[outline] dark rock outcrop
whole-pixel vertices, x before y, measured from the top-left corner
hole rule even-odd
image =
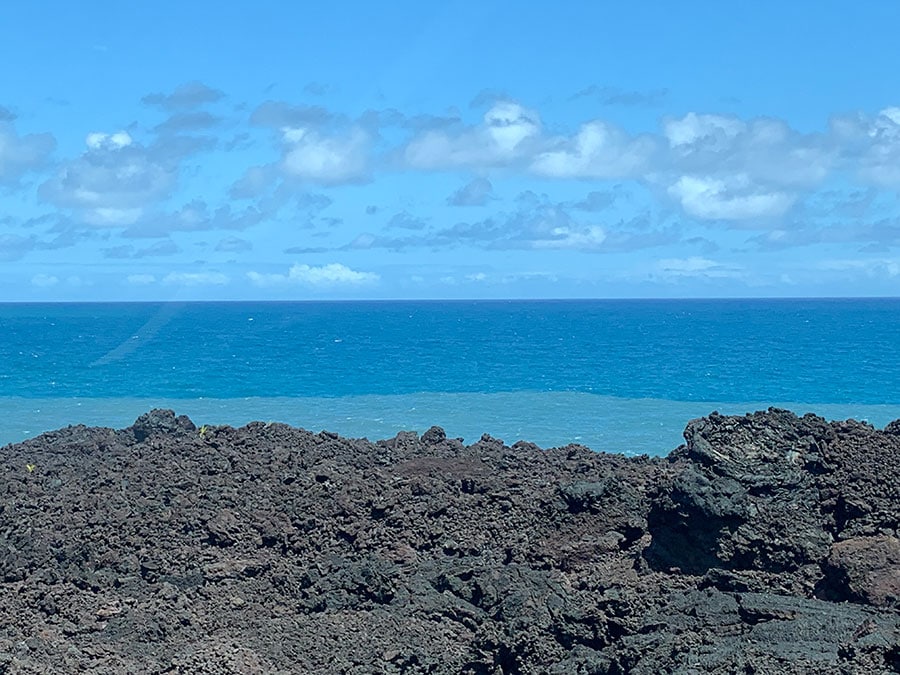
[[[775,409],[742,417],[710,416],[688,424],[685,444],[666,458],[608,456],[576,445],[544,451],[524,441],[510,446],[487,435],[469,447],[437,427],[373,443],[273,424],[201,428],[169,411],[151,411],[126,430],[71,427],[1,449],[0,460],[0,673],[130,672],[153,673],[700,673],[887,673],[900,671],[900,422],[882,432],[857,422],[832,422]]]
[[[649,527],[654,540],[647,557],[658,565],[676,567],[688,573],[701,574],[714,567],[734,570],[795,571],[806,565],[818,563],[827,555],[833,537],[825,528],[820,506],[816,472],[809,470],[820,465],[822,446],[834,437],[831,429],[822,419],[810,416],[799,419],[787,411],[772,411],[739,418],[716,415],[690,422],[685,432],[686,445],[671,456],[682,465],[675,479],[655,503]]]

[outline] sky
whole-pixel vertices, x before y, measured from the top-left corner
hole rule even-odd
[[[871,296],[900,296],[900,41],[900,2],[776,2],[514,2],[228,2],[7,0],[0,29],[0,243],[0,301],[63,301]]]

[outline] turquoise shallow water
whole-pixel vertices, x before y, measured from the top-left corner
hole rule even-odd
[[[663,453],[678,445],[686,420],[712,411],[740,413],[776,404],[833,418],[861,417],[880,427],[900,414],[900,300],[604,301],[512,302],[267,303],[0,305],[0,444],[73,422],[123,427],[152,406],[165,406],[190,415],[199,423],[242,423],[255,419],[284,421],[315,430],[326,428],[348,435],[382,439],[401,429],[423,430],[435,423],[470,442],[486,432],[510,442],[523,438],[547,446],[576,442],[607,451]]]
[[[682,442],[681,435],[687,421],[715,410],[727,414],[739,414],[768,407],[769,403],[721,403],[670,401],[657,399],[626,399],[574,392],[503,392],[499,393],[435,393],[349,396],[334,398],[299,397],[230,399],[74,398],[0,398],[0,406],[6,413],[0,421],[0,444],[25,439],[45,430],[77,423],[118,427],[128,426],[139,415],[153,407],[167,407],[188,415],[198,424],[242,424],[256,420],[285,422],[315,431],[336,430],[348,437],[388,438],[401,430],[423,431],[433,424],[442,425],[450,436],[473,442],[486,432],[509,443],[525,439],[547,448],[576,442],[598,450],[628,454],[665,454]],[[900,416],[900,405],[806,404],[780,401],[778,405],[800,412],[814,412],[830,419],[863,419],[880,427]]]

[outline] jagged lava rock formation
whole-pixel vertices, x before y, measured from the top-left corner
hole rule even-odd
[[[772,409],[742,417],[711,416],[689,423],[683,445],[666,458],[610,456],[575,445],[545,451],[523,441],[510,446],[486,435],[472,446],[447,437],[438,427],[374,443],[272,424],[202,427],[169,411],[153,410],[127,429],[71,427],[2,449],[0,483],[0,673],[459,673],[499,675],[518,673],[887,673],[900,671],[900,421],[880,431],[859,422],[834,422]]]

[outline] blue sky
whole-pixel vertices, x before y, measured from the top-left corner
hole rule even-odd
[[[0,301],[226,299],[814,296],[900,295],[900,88],[896,74],[900,5],[894,3],[758,2],[724,10],[721,3],[329,2],[92,2],[6,2],[0,82]]]

